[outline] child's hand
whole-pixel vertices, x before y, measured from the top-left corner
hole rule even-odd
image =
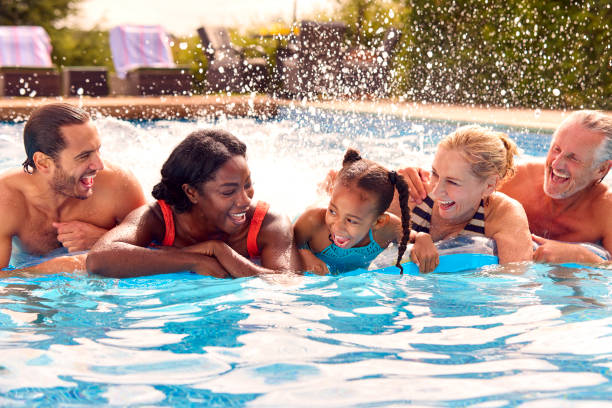
[[[439,264],[439,257],[438,252],[429,234],[421,232],[417,234],[414,245],[410,254],[411,260],[418,266],[421,273],[428,273],[433,271]]]
[[[299,252],[301,257],[304,270],[313,272],[318,275],[325,275],[330,273],[330,272],[326,264],[314,255],[310,250],[306,249],[300,249]]]

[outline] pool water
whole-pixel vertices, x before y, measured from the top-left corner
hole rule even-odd
[[[612,406],[612,286],[609,269],[528,264],[492,266],[465,272],[402,276],[375,272],[329,277],[284,275],[274,277],[221,280],[186,273],[121,280],[66,274],[28,278],[13,277],[0,279],[0,406],[276,406],[335,407],[424,406],[529,407]],[[320,197],[316,186],[330,168],[339,166],[346,146],[358,147],[365,156],[392,167],[413,164],[429,167],[436,142],[458,125],[450,122],[417,122],[389,116],[340,114],[315,110],[285,110],[276,120],[232,119],[189,121],[126,122],[108,118],[97,119],[106,157],[134,171],[148,192],[157,181],[161,165],[173,147],[189,132],[199,127],[221,126],[245,140],[257,196],[294,217]],[[24,124],[0,124],[1,169],[18,166],[24,157],[20,133]],[[508,129],[525,152],[523,160],[545,155],[550,133]]]

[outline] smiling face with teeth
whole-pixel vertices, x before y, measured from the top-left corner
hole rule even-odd
[[[377,199],[375,195],[358,187],[353,184],[348,186],[339,181],[334,187],[328,208],[325,215],[325,221],[330,233],[330,238],[335,245],[342,248],[348,248],[366,245],[369,238],[368,233],[370,229],[375,227],[380,215],[377,210]]]
[[[194,204],[197,209],[210,224],[212,228],[228,234],[233,234],[247,227],[247,213],[250,208],[254,191],[250,176],[250,172],[245,156],[235,155],[218,168],[212,179],[203,183]]]
[[[430,196],[435,200],[438,214],[445,221],[459,224],[470,220],[477,210],[481,199],[493,192],[495,187],[496,178],[493,176],[483,179],[474,174],[469,163],[461,150],[439,147],[432,163],[432,189]]]
[[[93,194],[94,179],[98,172],[105,168],[100,155],[101,144],[96,127],[88,120],[86,123],[64,126],[60,128],[62,136],[65,142],[65,147],[53,161],[54,167],[51,182],[51,187],[57,193],[71,198],[86,199]]]
[[[544,192],[553,199],[563,199],[571,196],[598,181],[601,177],[599,166],[595,161],[596,154],[604,140],[604,135],[587,129],[574,119],[573,121],[562,123],[555,133],[546,159],[544,185]]]

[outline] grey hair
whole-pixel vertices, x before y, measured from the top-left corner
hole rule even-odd
[[[612,160],[612,116],[607,115],[599,111],[593,110],[582,110],[574,112],[567,117],[565,121],[575,121],[586,129],[593,132],[602,133],[604,136],[604,140],[600,146],[596,149],[594,160],[594,165],[598,165],[607,160]]]

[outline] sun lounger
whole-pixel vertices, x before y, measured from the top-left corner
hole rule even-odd
[[[121,25],[110,30],[110,45],[117,76],[116,88],[122,88],[119,92],[115,88],[114,93],[124,93],[131,95],[177,95],[190,93],[192,88],[192,76],[188,66],[177,67],[173,59],[168,37],[162,26]]]
[[[344,43],[346,24],[338,22],[326,22],[322,23],[311,21],[301,21],[300,30],[295,42],[284,48],[279,49],[277,53],[277,68],[281,92],[288,96],[298,96],[315,97],[319,95],[335,95],[339,92],[342,63],[342,58],[345,52]]]
[[[107,96],[109,92],[108,70],[104,67],[90,66],[71,66],[62,68],[62,95],[71,96],[79,96],[83,95],[92,96]]]
[[[375,97],[387,97],[390,89],[389,78],[392,62],[396,47],[401,36],[401,32],[397,29],[391,28],[385,32],[382,43],[378,48],[372,48],[358,47],[348,51],[343,58],[342,79],[343,92],[346,96],[353,97],[360,97],[365,95]]]
[[[203,26],[198,29],[204,52],[208,60],[208,66],[206,77],[209,89],[214,92],[222,91],[233,92],[266,92],[269,84],[269,78],[267,56],[262,48],[252,47],[245,49],[236,48],[231,42],[228,31],[223,27],[207,27]],[[247,58],[245,54],[248,50],[258,56]]]
[[[34,26],[0,26],[0,96],[58,96],[60,89],[60,81],[59,74],[52,64],[51,57],[51,46],[49,36],[42,27]]]

